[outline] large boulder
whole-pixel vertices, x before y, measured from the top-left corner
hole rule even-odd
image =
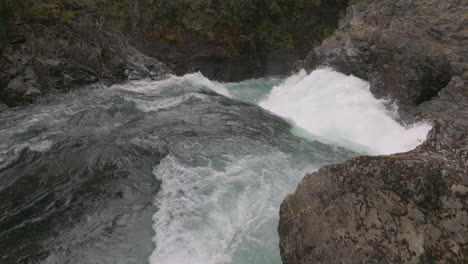
[[[466,124],[438,121],[424,144],[411,152],[385,156],[372,157],[366,156],[357,158],[340,165],[325,166],[315,173],[306,176],[298,186],[294,194],[288,196],[281,205],[279,228],[281,254],[284,264],[321,263],[466,263],[468,256],[468,136]]]
[[[361,0],[349,8],[337,31],[320,46],[311,51],[306,60],[299,62],[296,67],[304,67],[310,70],[326,65],[348,74],[352,74],[370,82],[372,91],[377,97],[395,99],[399,106],[401,121],[437,120],[426,141],[413,151],[386,156],[360,157],[338,165],[325,166],[315,173],[306,176],[298,186],[294,194],[287,197],[281,205],[279,228],[281,256],[285,264],[314,263],[465,263],[468,259],[468,120],[468,48],[467,30],[468,20],[468,6],[465,1],[451,0],[444,1],[430,0]]]

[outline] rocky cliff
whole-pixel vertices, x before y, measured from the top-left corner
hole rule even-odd
[[[340,28],[333,36],[309,53],[306,60],[298,64],[311,69],[323,65],[329,65],[346,74],[351,74],[367,80],[371,83],[372,92],[379,97],[388,97],[397,100],[402,109],[406,112],[433,100],[438,100],[450,93],[454,92],[463,98],[460,103],[466,105],[467,94],[462,90],[455,88],[465,85],[468,74],[468,50],[466,46],[468,42],[468,5],[465,0],[429,1],[416,0],[404,1],[386,1],[362,0],[348,9],[346,15],[340,22]]]
[[[348,4],[348,0],[313,1],[301,0],[292,2],[275,0],[235,1],[109,0],[5,0],[0,3],[0,108],[27,104],[42,95],[57,91],[63,91],[97,83],[111,84],[129,79],[153,77],[157,78],[170,71],[180,75],[190,72],[200,71],[210,79],[225,81],[235,81],[267,75],[287,74],[294,62],[335,29],[339,18]]]
[[[328,65],[348,74],[353,74],[369,81],[375,96],[393,99],[399,104],[402,121],[427,120],[437,120],[426,141],[414,151],[387,156],[360,157],[339,165],[326,166],[315,173],[306,176],[293,194],[287,197],[281,206],[279,228],[281,254],[284,264],[313,263],[466,263],[468,256],[467,204],[468,188],[468,73],[468,37],[468,5],[466,1],[362,0],[348,9],[346,17],[342,20],[338,31],[309,54],[306,60],[299,62],[297,66],[312,69],[321,65]]]
[[[16,13],[29,7],[17,6],[11,10],[5,10],[0,17],[0,34],[3,38],[0,42],[0,105],[5,104],[9,106],[23,105],[31,102],[42,95],[59,92],[99,83],[108,85],[130,79],[145,78],[159,78],[169,72],[168,68],[162,63],[156,59],[146,56],[128,44],[125,37],[111,28],[97,11],[94,5],[81,1],[68,1],[64,2],[52,1],[38,1],[30,3],[33,7],[29,13]],[[17,1],[21,3],[28,4],[24,1]]]
[[[111,2],[111,6],[122,5],[124,12],[110,8],[107,16],[127,35],[130,43],[148,55],[159,59],[167,64],[178,74],[200,71],[207,77],[213,80],[233,82],[268,75],[281,75],[289,73],[294,62],[307,54],[310,49],[333,32],[337,28],[339,18],[348,4],[348,0],[298,0],[294,1],[274,0],[236,0],[232,1],[204,0],[150,0],[94,0],[102,3]]]

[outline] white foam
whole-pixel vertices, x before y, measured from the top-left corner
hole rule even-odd
[[[39,142],[32,144],[31,144],[28,146],[32,151],[43,152],[50,150],[50,149],[53,145],[53,142],[49,140],[46,140]]]
[[[151,101],[132,98],[126,98],[126,100],[132,101],[136,103],[137,108],[144,112],[156,112],[158,111],[172,108],[184,103],[188,100],[193,98],[204,99],[205,97],[198,93],[187,93],[189,94],[184,94],[180,96],[175,97],[171,97],[158,100],[153,100]]]
[[[332,139],[342,139],[360,144],[373,150],[377,154],[387,154],[411,150],[423,141],[431,127],[428,123],[419,123],[408,127],[404,127],[393,119],[394,111],[386,109],[385,101],[377,99],[371,94],[369,84],[361,79],[336,72],[330,69],[318,69],[307,75],[304,70],[290,77],[283,83],[275,87],[264,101],[259,104],[266,109],[291,120],[296,124],[311,133],[320,137]]]
[[[158,209],[153,217],[156,249],[150,258],[151,264],[225,264],[265,263],[274,264],[281,263],[278,248],[278,239],[276,231],[279,205],[286,195],[294,190],[297,183],[306,173],[317,168],[299,168],[289,162],[287,154],[271,150],[267,154],[236,157],[231,155],[227,162],[223,159],[224,166],[219,167],[217,162],[208,158],[207,166],[191,167],[170,154],[154,170],[155,176],[162,181],[161,189],[155,199]],[[369,90],[369,84],[358,78],[341,74],[328,69],[320,69],[308,74],[304,71],[294,75],[272,89],[261,106],[298,124],[292,132],[326,142],[337,142],[347,147],[379,154],[398,152],[412,149],[423,141],[430,127],[428,124],[416,124],[410,127],[404,127],[394,120],[395,109],[387,109],[385,101],[374,98]],[[221,84],[210,81],[198,73],[161,81],[155,86],[143,85],[135,90],[146,92],[153,92],[161,87],[182,86],[197,87],[202,86],[221,91],[225,88]],[[156,102],[156,105],[140,105],[148,111],[157,111],[163,107],[170,107],[183,101],[184,97],[178,96],[172,101]],[[201,153],[197,152],[197,158],[206,157]],[[258,93],[245,93],[241,95],[252,94],[258,97]],[[239,87],[246,90],[252,87]]]
[[[281,153],[272,153],[265,156],[249,156],[234,160],[223,170],[215,170],[210,166],[193,168],[184,166],[173,156],[166,157],[154,171],[157,178],[162,180],[162,187],[156,199],[159,210],[153,217],[154,223],[156,249],[150,258],[151,264],[174,264],[189,263],[194,264],[253,263],[252,258],[262,259],[261,263],[280,263],[277,247],[278,239],[275,230],[277,225],[279,204],[306,172],[291,168],[285,155]]]
[[[10,163],[17,159],[21,153],[24,149],[28,148],[33,151],[40,152],[45,152],[51,149],[53,145],[53,141],[47,140],[38,141],[34,140],[32,141],[19,144],[15,145],[0,144],[0,169],[7,167]]]
[[[167,78],[159,81],[143,80],[139,81],[135,81],[128,83],[112,86],[115,88],[145,93],[156,93],[160,92],[163,88],[171,88],[175,86],[201,87],[208,88],[222,95],[229,96],[229,91],[225,88],[223,84],[215,81],[212,81],[205,77],[199,72],[196,73],[186,74],[182,76],[171,75]]]

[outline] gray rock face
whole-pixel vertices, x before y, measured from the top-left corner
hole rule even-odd
[[[325,166],[315,173],[306,176],[293,194],[287,197],[281,206],[279,228],[281,253],[284,263],[461,263],[467,260],[468,224],[468,138],[467,127],[459,123],[437,122],[430,133],[426,142],[415,150],[407,153],[376,157],[360,157],[339,165]]]
[[[310,53],[304,63],[299,65],[312,69],[321,65],[329,65],[344,73],[351,74],[370,81],[373,93],[380,97],[390,97],[397,100],[402,106],[417,106],[436,97],[454,78],[464,78],[466,83],[468,64],[467,34],[468,30],[468,5],[465,0],[449,0],[445,1],[431,0],[427,1],[419,0],[385,0],[381,1],[371,0],[362,0],[348,9],[346,17],[340,22],[340,29],[330,38]],[[467,97],[465,92],[462,96]]]
[[[362,0],[357,4],[349,8],[346,16],[341,22],[340,30],[309,54],[306,60],[298,63],[296,67],[305,67],[310,70],[321,65],[326,65],[367,80],[371,83],[372,91],[376,96],[396,99],[399,104],[402,120],[437,120],[426,141],[421,146],[410,152],[386,156],[356,158],[343,164],[323,167],[317,172],[306,176],[298,186],[296,192],[285,199],[281,207],[279,229],[281,254],[284,264],[315,263],[465,263],[468,259],[468,98],[468,40],[465,35],[468,30],[468,5],[466,1],[450,0],[446,1],[398,0]]]
[[[38,96],[53,92],[77,88],[101,81],[107,85],[119,82],[144,78],[159,78],[169,72],[168,68],[160,61],[142,54],[128,44],[123,35],[114,31],[104,23],[97,13],[85,5],[75,7],[84,9],[76,19],[70,24],[60,23],[28,29],[27,27],[19,26],[8,29],[14,32],[3,32],[3,40],[8,39],[9,43],[3,43],[0,49],[0,101],[10,106],[22,105],[34,101]]]

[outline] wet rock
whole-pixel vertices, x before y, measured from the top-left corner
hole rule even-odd
[[[284,264],[315,263],[467,263],[468,221],[467,193],[468,187],[468,114],[467,72],[468,58],[467,42],[464,37],[468,26],[466,16],[468,8],[464,1],[374,0],[362,0],[348,9],[347,14],[342,20],[338,31],[308,55],[307,59],[296,64],[297,68],[305,67],[311,70],[321,65],[326,65],[367,80],[371,83],[371,91],[378,97],[389,97],[397,100],[402,120],[413,122],[417,120],[436,120],[425,142],[413,151],[388,156],[360,157],[339,165],[325,166],[315,173],[306,176],[298,186],[296,192],[285,199],[281,207],[279,229],[281,254]]]
[[[110,28],[90,6],[76,4],[78,16],[71,24],[58,23],[30,28],[22,25],[10,26],[7,31],[2,33],[4,38],[11,38],[15,41],[5,45],[0,56],[0,101],[10,106],[23,105],[31,102],[41,95],[74,89],[98,82],[102,82],[108,85],[130,79],[132,80],[146,78],[160,78],[169,72],[168,68],[158,60],[144,55],[129,45],[123,35]],[[23,36],[21,42],[16,41],[17,36]]]
[[[415,150],[407,153],[376,157],[359,157],[343,164],[322,167],[318,172],[306,176],[298,186],[294,194],[287,197],[281,205],[279,229],[281,254],[284,263],[459,263],[464,263],[467,258],[468,226],[467,196],[468,182],[468,129],[464,124],[438,121],[430,133],[426,142]]]
[[[205,76],[213,80],[232,82],[271,75],[288,75],[295,61],[305,56],[310,49],[318,44],[338,27],[339,19],[348,5],[348,1],[307,1],[303,2],[273,1],[252,1],[233,5],[223,1],[181,2],[174,3],[172,16],[185,18],[168,23],[167,18],[161,15],[167,7],[159,0],[155,0],[153,7],[144,0],[134,0],[130,9],[127,33],[131,42],[142,51],[150,55],[154,54],[163,61],[175,66],[174,71],[180,73],[199,71]],[[242,19],[227,24],[216,22],[211,19],[228,21],[241,14]],[[200,22],[198,17],[208,17]],[[200,5],[207,8],[200,9]],[[191,10],[191,14],[184,11]]]
[[[462,1],[455,0],[441,1],[434,0],[428,1],[413,0],[385,1],[363,0],[348,8],[346,16],[340,23],[340,29],[330,38],[325,41],[310,53],[304,63],[310,70],[321,65],[328,65],[335,68],[344,73],[351,74],[370,81],[372,92],[379,97],[389,97],[397,100],[399,104],[412,108],[424,103],[437,99],[438,95],[456,78],[463,78],[468,63],[468,51],[466,47],[467,43],[464,37],[468,27],[466,16],[468,5]],[[466,93],[459,94],[466,98]]]
[[[41,92],[39,89],[39,85],[37,76],[31,66],[24,68],[24,71],[19,74],[9,81],[3,91],[8,95],[5,95],[5,103],[8,104],[8,98],[17,98],[18,102],[23,104],[32,102],[33,98],[41,94]]]
[[[0,103],[0,112],[4,111],[4,110],[8,109],[8,106],[4,104]]]

